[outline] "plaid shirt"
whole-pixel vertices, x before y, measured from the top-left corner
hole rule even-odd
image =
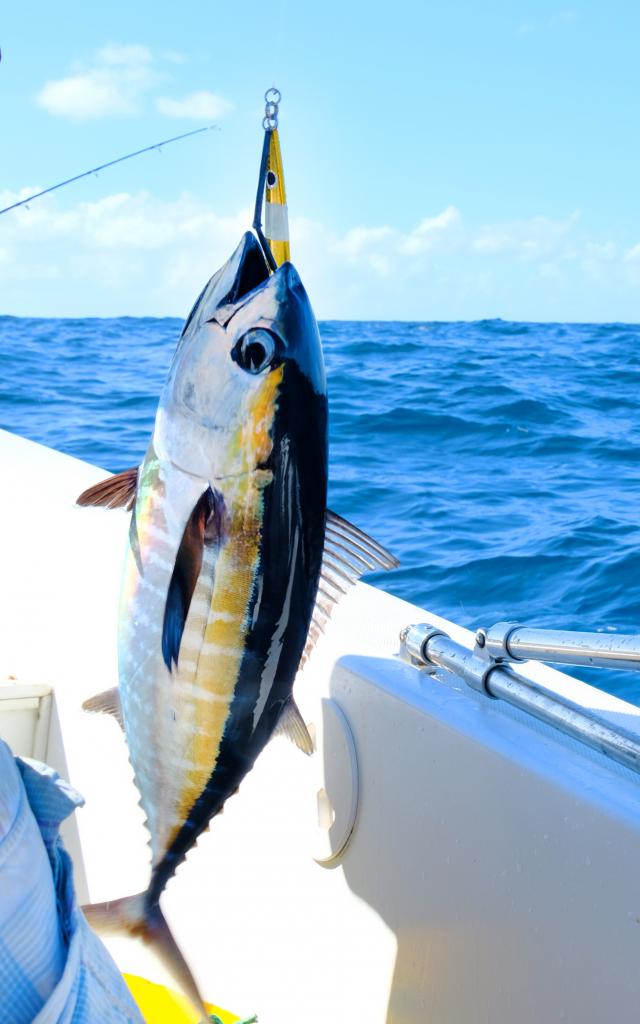
[[[53,770],[37,762],[14,758],[7,745],[0,741],[0,1018],[4,1024],[144,1024],[115,963],[88,926],[75,900],[72,864],[58,834],[61,822],[83,803],[82,797]]]

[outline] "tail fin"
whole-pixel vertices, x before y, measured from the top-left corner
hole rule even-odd
[[[159,905],[148,907],[146,903],[146,892],[103,903],[87,905],[82,908],[89,923],[94,930],[105,934],[124,933],[139,937],[154,950],[159,959],[170,973],[185,996],[189,999],[205,1021],[209,1020],[208,1014],[192,974],[178,946],[173,937]]]

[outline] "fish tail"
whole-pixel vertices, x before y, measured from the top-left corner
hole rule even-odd
[[[210,1019],[193,976],[171,932],[158,903],[149,906],[146,892],[134,895],[102,903],[87,905],[82,908],[90,925],[95,931],[105,934],[126,934],[141,938],[144,943],[150,946],[171,975],[182,992],[202,1016],[204,1022]]]

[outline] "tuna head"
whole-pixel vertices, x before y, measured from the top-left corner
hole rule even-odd
[[[186,472],[211,483],[247,473],[264,471],[269,478],[276,435],[296,433],[302,437],[307,429],[326,431],[326,389],[323,359],[318,329],[306,292],[293,265],[286,262],[271,276],[257,240],[247,232],[231,258],[207,284],[187,319],[159,405],[154,438],[156,454]]]

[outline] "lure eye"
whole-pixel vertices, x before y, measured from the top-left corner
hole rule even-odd
[[[268,189],[273,189],[276,185],[278,180],[276,173],[272,170],[267,171],[266,182]]]
[[[276,343],[273,335],[265,329],[254,329],[247,332],[237,343],[231,353],[232,359],[244,370],[252,374],[258,374],[271,365],[276,354]]]

